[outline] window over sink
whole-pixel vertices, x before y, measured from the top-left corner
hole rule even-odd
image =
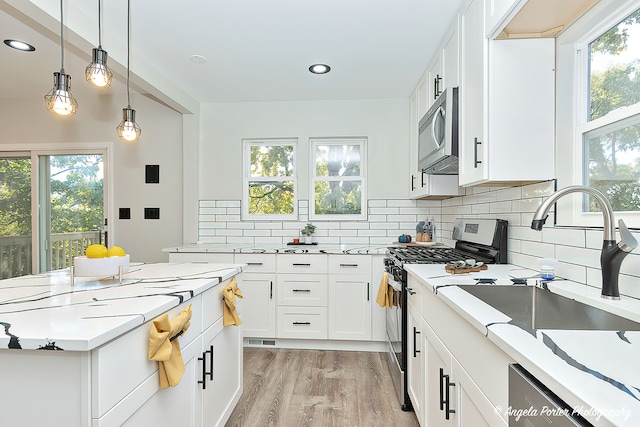
[[[558,138],[557,169],[559,188],[580,183],[598,189],[607,196],[618,218],[623,218],[630,227],[640,227],[640,1],[618,2],[605,0],[598,4],[558,38],[557,79],[558,101],[557,108]],[[600,210],[595,200],[587,195],[576,195],[570,204],[558,204],[558,225],[603,226]],[[564,154],[573,156],[573,164],[568,163]],[[574,140],[571,149],[566,145],[569,140]]]

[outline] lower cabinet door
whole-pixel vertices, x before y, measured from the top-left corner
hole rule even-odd
[[[328,326],[328,338],[344,340],[371,340],[371,288],[368,276],[360,275],[330,275],[329,279]]]
[[[243,307],[242,316],[242,324],[243,336],[248,337],[275,338],[276,328],[275,324],[276,320],[275,288],[275,274],[244,273],[241,278],[242,281],[241,288],[243,295],[242,303]]]
[[[197,425],[193,402],[196,398],[196,383],[200,364],[197,359],[200,355],[201,343],[200,339],[195,339],[181,350],[185,367],[185,372],[180,382],[174,387],[161,389],[156,385],[157,391],[129,417],[123,422],[119,420],[118,412],[126,412],[127,400],[135,400],[134,395],[124,399],[119,405],[121,409],[105,416],[97,425],[104,426],[146,427],[151,426],[190,426]],[[156,375],[149,379],[155,382],[159,381]],[[132,405],[138,404],[132,401]]]
[[[243,362],[243,349],[241,328],[237,326],[231,326],[221,327],[222,318],[203,333],[203,359],[205,365],[203,369],[205,380],[204,384],[197,384],[202,396],[202,425],[208,427],[224,426],[230,416],[242,393],[243,376],[242,372]]]
[[[457,395],[458,391],[451,367],[451,354],[437,336],[428,327],[427,331],[426,378],[426,425],[430,427],[450,427],[458,424],[454,422],[458,412],[458,408]]]
[[[425,358],[423,350],[423,342],[425,338],[424,323],[414,307],[410,304],[408,312],[407,353],[408,391],[415,413],[420,425],[425,426],[425,370]]]

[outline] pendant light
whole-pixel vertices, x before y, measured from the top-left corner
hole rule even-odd
[[[105,87],[110,86],[112,80],[113,74],[107,65],[107,61],[108,55],[106,51],[102,49],[101,41],[102,31],[101,25],[102,21],[101,14],[101,0],[98,0],[98,47],[92,49],[92,62],[86,67],[85,74],[87,81],[94,86],[99,87]]]
[[[70,84],[71,76],[64,73],[64,45],[63,30],[64,26],[63,21],[63,0],[60,0],[60,20],[61,28],[60,32],[61,46],[61,67],[60,72],[54,72],[54,84],[53,88],[45,97],[46,106],[48,110],[57,114],[64,116],[75,115],[78,105],[77,101],[73,96],[70,90]]]
[[[135,110],[132,109],[130,103],[130,91],[129,87],[130,83],[130,29],[131,13],[130,0],[128,0],[127,25],[127,82],[126,80],[127,88],[127,96],[128,104],[127,108],[123,109],[123,119],[116,128],[120,139],[126,142],[137,142],[141,133],[141,129],[135,121]]]

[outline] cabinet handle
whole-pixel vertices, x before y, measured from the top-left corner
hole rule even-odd
[[[293,322],[293,325],[309,325],[312,323],[308,322]]]
[[[273,281],[270,281],[270,299],[273,299]]]
[[[414,191],[416,189],[415,184],[415,177],[412,173],[411,178],[411,191]]]
[[[309,289],[294,289],[291,291],[296,292],[311,292],[311,290]]]
[[[291,265],[296,266],[311,266],[311,264],[309,263],[294,263]]]
[[[204,353],[208,353],[207,352],[210,354],[209,373],[208,372],[210,380],[213,381],[213,366],[214,362],[213,357],[213,345],[211,345],[209,350]]]
[[[206,377],[208,373],[207,374],[206,367],[206,355],[209,351],[206,351],[202,353],[202,357],[198,357],[198,361],[202,361],[202,380],[198,380],[197,382],[198,384],[202,384],[202,389],[205,390],[206,388]]]
[[[265,265],[261,262],[247,262],[247,265],[254,266],[260,266]]]
[[[415,358],[417,357],[417,353],[420,353],[420,350],[417,349],[417,335],[420,334],[416,327],[413,327],[414,343],[414,353],[413,357]]]
[[[406,289],[409,294],[411,295],[415,295],[416,293],[417,292],[412,289],[414,288],[409,288],[407,287]]]
[[[370,284],[368,281],[367,286],[367,301],[370,301]]]
[[[475,168],[479,167],[477,166],[483,162],[479,160],[478,159],[478,146],[482,144],[482,142],[480,141],[478,141],[477,137],[474,137],[474,168]]]
[[[426,172],[423,170],[421,173],[421,187],[424,188],[426,184],[425,183],[425,179],[424,179]]]
[[[454,409],[450,409],[450,387],[455,386],[455,383],[449,381],[450,376],[447,374],[448,375],[444,375],[444,377],[446,382],[445,401],[446,399],[445,406],[445,419],[448,420],[450,419],[450,414],[456,413]]]
[[[340,266],[341,267],[358,267],[358,264],[345,264],[341,263]]]
[[[439,75],[438,73],[434,79],[434,99],[437,99],[440,94],[442,93],[440,90],[440,82],[442,79]]]

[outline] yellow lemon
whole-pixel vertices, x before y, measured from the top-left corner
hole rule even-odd
[[[107,252],[107,257],[112,257],[125,256],[126,254],[123,248],[114,245],[109,248]]]
[[[107,254],[108,250],[107,250],[106,246],[99,244],[93,244],[86,248],[85,254],[89,258],[103,258],[107,256]]]

